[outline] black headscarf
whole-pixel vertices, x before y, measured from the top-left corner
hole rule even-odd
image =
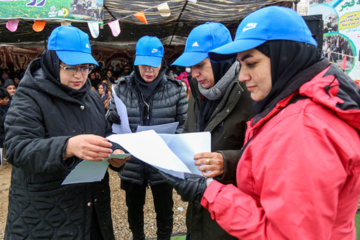
[[[199,114],[199,123],[200,131],[204,131],[214,111],[220,102],[221,98],[217,100],[210,100],[206,98],[203,98],[205,99],[201,102]],[[223,77],[236,60],[236,58],[233,58],[226,61],[220,62],[211,62],[212,69],[215,82],[214,80],[214,85]]]
[[[253,108],[255,114],[262,112],[280,93],[290,85],[294,77],[298,74],[321,60],[321,54],[317,47],[313,45],[301,42],[282,40],[272,40],[265,43],[256,48],[256,49],[271,58],[271,70],[272,88],[268,95],[262,100],[254,103]]]
[[[61,62],[59,58],[54,50],[45,50],[42,54],[40,63],[46,79],[51,81],[61,88],[61,89],[69,95],[77,99],[81,99],[86,93],[90,88],[90,85],[87,80],[84,85],[80,90],[76,90],[65,85],[61,83],[60,78],[60,62]]]
[[[166,68],[166,62],[164,58],[163,58],[161,63],[161,67],[159,71],[158,76],[151,82],[145,82],[141,76],[140,71],[138,66],[134,66],[135,78],[135,82],[137,87],[142,94],[146,102],[149,103],[150,98],[158,84],[159,84],[164,77],[165,76]]]

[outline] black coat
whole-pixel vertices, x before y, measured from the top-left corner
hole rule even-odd
[[[164,75],[162,80],[155,89],[150,99],[148,111],[144,111],[140,108],[142,100],[140,92],[135,85],[135,76],[134,72],[128,76],[121,78],[115,88],[115,93],[123,102],[126,106],[129,120],[129,124],[132,132],[136,132],[138,125],[146,125],[150,126],[175,122],[180,122],[175,133],[181,133],[184,125],[187,113],[188,101],[186,93],[183,89],[182,84],[177,80],[170,78],[168,78]],[[119,174],[122,180],[128,181],[137,184],[143,184],[144,179],[147,179],[149,184],[153,185],[165,182],[155,169],[133,157],[132,159],[126,162]],[[113,98],[109,101],[107,116],[109,116],[116,106]],[[145,112],[149,114],[144,114]]]
[[[105,113],[103,104],[96,92],[89,89],[83,98],[79,101],[69,95],[52,82],[44,78],[39,59],[31,62],[14,96],[6,117],[5,126],[6,135],[4,144],[6,149],[8,162],[13,164],[10,190],[9,191],[9,208],[5,235],[5,239],[90,239],[92,217],[95,211],[104,239],[114,239],[111,216],[109,179],[108,172],[101,182],[65,185],[61,185],[64,179],[80,160],[76,156],[63,162],[67,141],[70,137],[81,134],[92,134],[105,136],[112,131],[105,119]]]

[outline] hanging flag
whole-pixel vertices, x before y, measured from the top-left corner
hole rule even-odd
[[[146,24],[148,24],[147,20],[146,19],[145,15],[143,11],[139,11],[141,12],[138,12],[134,14],[133,15],[139,20]]]
[[[157,8],[159,12],[162,17],[167,17],[171,15],[170,9],[166,1],[165,3],[163,3],[157,6]]]
[[[87,22],[88,24],[89,29],[91,34],[93,38],[97,38],[99,35],[99,22]]]
[[[19,21],[19,19],[10,19],[6,24],[7,29],[12,32],[15,32],[17,29]]]
[[[44,27],[45,29],[46,21],[44,20],[35,20],[35,21],[32,27],[35,32],[39,32],[43,31]]]
[[[197,3],[197,0],[187,0],[190,2]]]
[[[343,61],[341,66],[345,71],[346,69],[346,65],[347,55],[345,55],[343,59]]]
[[[117,37],[120,33],[121,32],[120,25],[118,20],[114,20],[114,21],[108,23],[109,26],[112,32],[112,35],[115,37]]]

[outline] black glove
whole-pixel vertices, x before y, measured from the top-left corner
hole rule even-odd
[[[107,119],[111,124],[116,123],[114,124],[119,124],[121,123],[120,118],[116,110],[112,110],[108,116]]]
[[[168,174],[163,172],[159,170],[160,175],[162,176],[164,180],[174,188],[181,197],[183,201],[191,202],[195,201],[200,202],[200,201],[207,186],[206,179],[206,178],[198,175],[186,173],[184,175],[184,179],[181,179]]]

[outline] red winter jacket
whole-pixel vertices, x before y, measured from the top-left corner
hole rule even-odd
[[[326,68],[310,81],[302,85],[299,90],[288,97],[278,102],[275,108],[259,121],[248,123],[246,139],[248,143],[245,147],[237,168],[237,187],[230,185],[223,185],[216,181],[211,182],[204,193],[201,204],[208,209],[214,219],[230,234],[240,239],[297,239],[316,240],[331,239],[335,240],[356,239],[354,220],[360,193],[360,139],[358,130],[360,129],[360,111],[349,95],[343,93],[351,89],[351,95],[360,93],[354,83],[344,80],[345,86],[350,83],[350,88],[343,91],[339,86],[339,82],[343,82],[345,75],[332,66]],[[297,101],[289,102],[296,95],[305,96]]]

